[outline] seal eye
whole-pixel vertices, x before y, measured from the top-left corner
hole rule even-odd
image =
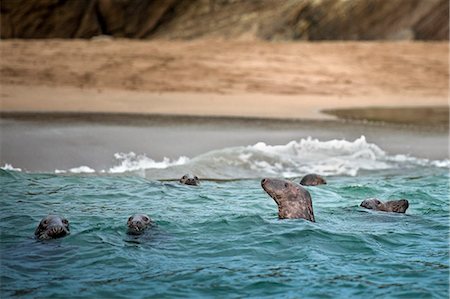
[[[63,219],[62,222],[67,225],[69,224],[68,220],[67,219]]]
[[[47,226],[49,221],[47,220],[49,219],[45,219],[44,221],[43,219],[42,225]]]
[[[195,180],[199,180],[197,176],[194,177]]]
[[[143,220],[146,222],[150,221],[149,220],[149,218],[145,216],[144,215]]]
[[[186,179],[187,177],[185,174],[182,178],[182,179]]]
[[[133,220],[133,216],[129,217],[128,221],[131,222]]]
[[[288,188],[288,183],[285,183],[284,186],[286,188]]]

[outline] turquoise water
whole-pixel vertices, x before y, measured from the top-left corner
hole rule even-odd
[[[368,298],[382,297],[403,298],[449,298],[449,238],[448,168],[428,166],[410,166],[403,168],[359,171],[356,176],[334,175],[327,177],[328,185],[307,188],[312,194],[316,223],[299,220],[277,220],[277,206],[260,186],[260,178],[229,181],[203,181],[200,187],[183,186],[175,182],[163,182],[130,174],[42,174],[0,170],[1,200],[1,298],[171,298],[175,297],[256,298],[272,297],[283,298]],[[72,234],[62,239],[40,242],[32,237],[38,221],[49,213],[62,214],[70,220]],[[368,211],[357,206],[363,199],[376,196],[382,199],[407,198],[411,206],[405,215]],[[137,212],[148,213],[158,225],[142,236],[127,236],[125,224],[128,216]]]

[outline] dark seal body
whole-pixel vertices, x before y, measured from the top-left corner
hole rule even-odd
[[[180,183],[187,185],[199,186],[200,182],[198,177],[191,174],[186,174],[180,179]]]
[[[67,219],[57,215],[49,215],[42,219],[36,229],[34,233],[37,239],[41,240],[45,240],[63,237],[70,234],[69,223]]]
[[[150,217],[145,214],[136,214],[129,217],[127,223],[128,230],[127,233],[133,235],[137,235],[142,234],[152,223],[152,219],[151,221]]]
[[[307,174],[301,179],[300,184],[306,186],[315,186],[325,184],[327,184],[326,180],[321,176],[316,174]]]
[[[409,206],[409,204],[408,200],[404,199],[388,201],[387,202],[383,202],[375,198],[371,198],[363,201],[360,205],[362,207],[379,211],[390,212],[401,213],[405,213]]]
[[[315,222],[312,204],[312,200],[309,192],[300,185],[287,180],[264,178],[261,182],[262,187],[274,200],[278,206],[278,215],[279,219],[291,219],[302,218],[310,221]]]

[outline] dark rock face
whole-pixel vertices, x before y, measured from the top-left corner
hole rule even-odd
[[[25,1],[6,0],[1,2],[1,38],[65,38],[88,37],[100,34],[100,29],[95,23],[94,15],[90,13],[94,8],[94,2],[84,1],[57,1],[59,0]]]
[[[435,7],[435,8],[427,12],[413,27],[413,29],[416,35],[416,39],[423,40],[449,40],[449,1],[440,1]]]
[[[89,38],[99,35],[111,35],[115,37],[141,38],[149,36],[161,20],[166,12],[175,4],[176,0],[158,0],[148,1],[118,0],[32,0],[28,1],[4,0],[1,4],[1,38]]]
[[[269,0],[151,0],[145,1],[121,0],[1,0],[1,38],[89,38],[99,35],[130,38],[150,38],[189,39],[201,37],[254,38],[269,40],[353,40],[398,39],[447,40],[449,33],[449,4],[447,0],[351,0],[324,0],[320,1],[308,0],[287,1]]]
[[[407,39],[431,39],[448,38],[448,1],[394,0],[387,1],[383,0],[359,0],[345,1],[326,0],[318,2],[309,1],[296,9],[291,9],[285,12],[286,17],[278,28],[269,23],[265,38],[271,39],[278,36],[282,39],[286,39],[333,40],[369,40],[386,39],[390,40]],[[415,26],[421,29],[425,34],[419,34]],[[433,21],[427,22],[431,17],[435,17]],[[447,35],[443,36],[441,31],[446,31]],[[447,9],[443,8],[447,4]]]

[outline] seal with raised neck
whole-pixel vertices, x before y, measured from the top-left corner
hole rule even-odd
[[[302,218],[310,221],[315,222],[312,204],[312,200],[309,192],[298,184],[287,180],[266,178],[261,181],[262,188],[271,196],[278,206],[278,215],[279,219],[291,219]]]

